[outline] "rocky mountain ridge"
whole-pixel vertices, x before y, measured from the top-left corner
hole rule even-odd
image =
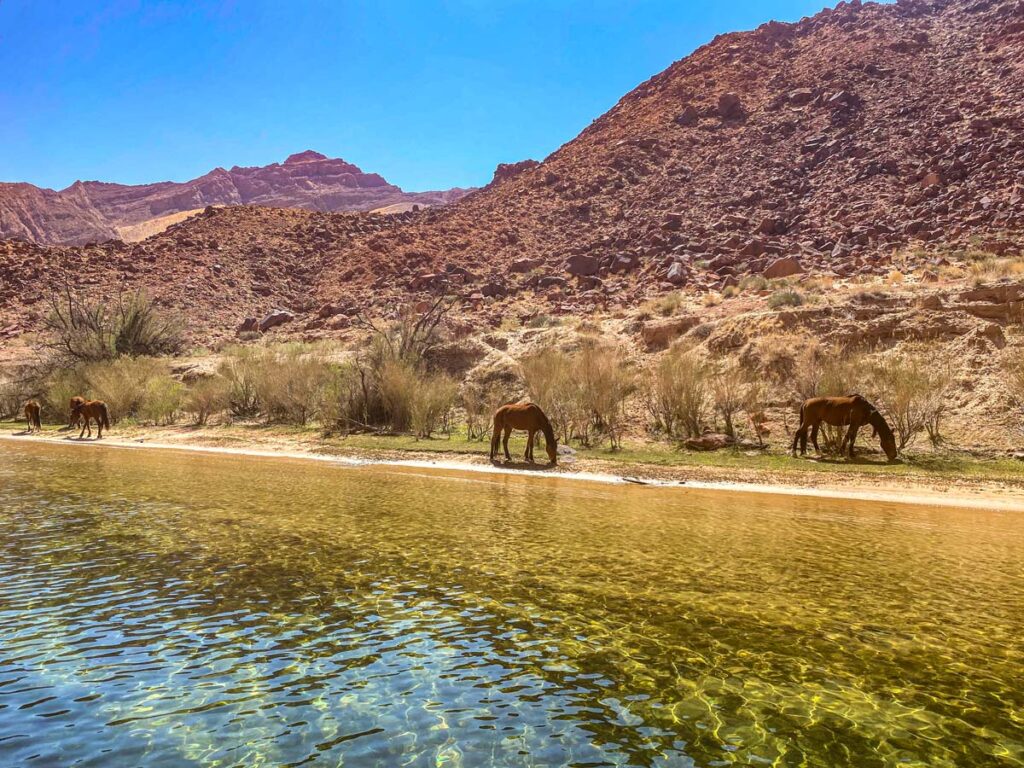
[[[209,206],[257,205],[327,211],[368,210],[405,203],[425,206],[445,204],[461,197],[467,190],[456,189],[439,192],[408,193],[374,173],[365,173],[353,164],[309,150],[268,166],[220,168],[184,183],[166,182],[142,185],[126,185],[82,180],[59,192],[24,183],[0,184],[0,239],[19,239],[49,245],[76,245],[118,239],[131,239],[130,232],[139,225],[173,214],[199,210]]]

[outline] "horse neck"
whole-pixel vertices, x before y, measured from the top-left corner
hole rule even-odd
[[[891,430],[884,418],[878,410],[873,409],[869,412],[868,419],[868,423],[875,428],[880,435],[891,435]]]
[[[555,437],[552,425],[546,415],[541,414],[541,429],[543,432],[547,443],[551,445],[555,445]]]

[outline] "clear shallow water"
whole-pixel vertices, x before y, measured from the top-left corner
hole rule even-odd
[[[412,471],[143,451],[0,444],[0,765],[413,766],[1024,765],[1024,517],[1009,514],[742,496],[516,477],[428,476]]]

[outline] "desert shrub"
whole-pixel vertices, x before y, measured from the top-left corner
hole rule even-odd
[[[158,425],[165,425],[173,423],[185,397],[186,389],[184,384],[168,375],[161,374],[151,377],[146,383],[144,395],[137,414],[141,420]]]
[[[114,340],[115,353],[119,355],[142,356],[172,355],[180,352],[184,345],[181,327],[176,319],[159,310],[150,298],[142,291],[120,296],[115,309]]]
[[[129,294],[121,294],[114,302],[92,301],[68,289],[64,293],[50,298],[50,310],[43,321],[48,338],[45,345],[55,363],[64,365],[99,362],[122,356],[151,356],[178,353],[184,344],[178,322],[162,311],[142,291]]]
[[[520,367],[529,398],[545,411],[562,442],[569,442],[576,426],[582,419],[579,409],[578,383],[573,377],[573,357],[569,354],[551,346],[520,359]]]
[[[260,365],[259,350],[249,347],[236,347],[226,351],[226,355],[219,365],[217,373],[226,381],[228,408],[233,417],[243,419],[252,418],[258,415],[260,410],[256,384]]]
[[[667,434],[687,437],[701,435],[709,409],[711,369],[704,357],[696,350],[676,346],[660,358],[648,375],[645,388],[645,404],[657,427]]]
[[[298,344],[289,344],[278,347],[261,350],[256,356],[253,380],[255,395],[261,412],[268,422],[274,422],[304,425],[316,414],[317,407],[322,401],[322,392],[330,377],[330,370],[321,352]]]
[[[900,450],[912,444],[918,434],[928,432],[933,443],[941,442],[940,421],[946,407],[946,401],[953,382],[952,366],[944,356],[928,349],[909,349],[895,351],[875,359],[868,368],[868,380],[865,387],[892,427]]]
[[[593,425],[598,434],[607,436],[613,450],[619,448],[625,404],[635,388],[636,376],[619,350],[613,346],[601,344],[593,339],[587,339],[571,361],[570,369],[577,386],[578,412],[590,417],[577,426],[584,444],[589,443],[589,426]]]
[[[801,306],[805,302],[803,294],[798,291],[790,289],[784,289],[773,292],[767,301],[768,307],[772,309]]]
[[[218,375],[200,377],[188,387],[181,405],[182,410],[191,416],[192,422],[196,425],[201,426],[207,424],[210,417],[227,409],[231,403],[232,384],[225,377]]]
[[[166,393],[157,384],[150,393],[150,381],[161,378],[169,378],[169,371],[166,363],[150,358],[130,358],[126,357],[110,361],[92,363],[83,369],[84,389],[73,393],[104,401],[107,405],[111,420],[115,422],[123,419],[140,415],[148,396],[158,398]],[[70,395],[68,390],[61,394],[60,407],[67,413],[67,399]]]
[[[492,426],[492,416],[499,406],[508,401],[503,387],[498,386],[494,383],[489,384],[475,381],[471,381],[464,384],[461,391],[461,401],[465,416],[468,439],[475,440],[485,439],[490,435]]]
[[[734,417],[742,410],[746,398],[748,382],[742,369],[737,362],[720,362],[714,367],[710,380],[711,399],[716,416],[721,416],[723,423],[723,430],[725,434],[735,437]]]
[[[413,390],[409,411],[410,425],[417,438],[430,438],[433,432],[440,428],[449,432],[450,415],[458,393],[458,386],[454,379],[444,374],[435,374],[420,378],[418,385]]]
[[[544,314],[540,314],[527,321],[526,327],[532,329],[540,329],[544,328],[557,327],[562,324],[562,320],[559,318]]]
[[[762,275],[745,275],[738,283],[738,289],[743,292],[768,290],[769,285],[769,280]]]
[[[25,385],[12,378],[0,378],[0,419],[12,419],[21,417],[24,403],[28,399]]]
[[[770,395],[770,386],[763,378],[756,376],[751,377],[748,372],[742,406],[759,445],[763,447],[765,439],[769,433],[766,410]]]
[[[1018,408],[1019,425],[1024,426],[1024,346],[1014,348],[1008,348],[1002,361],[1002,378],[1011,400],[1012,404]]]
[[[672,291],[663,295],[657,297],[648,302],[645,309],[651,313],[666,317],[676,314],[683,305],[684,301],[682,293],[678,291]]]
[[[380,374],[380,391],[386,417],[392,431],[403,432],[409,430],[412,420],[412,412],[415,393],[421,382],[421,378],[418,371],[412,364],[393,360],[384,364]]]

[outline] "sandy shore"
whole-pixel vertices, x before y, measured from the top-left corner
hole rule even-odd
[[[736,493],[768,494],[888,503],[1024,512],[1024,489],[980,482],[967,484],[942,481],[938,487],[922,485],[910,479],[833,477],[816,473],[801,474],[798,485],[791,477],[761,473],[756,482],[722,479],[722,468],[690,467],[630,466],[631,474],[622,473],[619,465],[612,471],[595,461],[581,462],[579,468],[562,466],[555,470],[495,464],[475,456],[440,459],[432,456],[390,451],[367,451],[355,456],[339,455],[319,451],[299,440],[280,435],[271,447],[261,447],[259,442],[243,447],[226,447],[204,442],[202,437],[191,436],[189,441],[163,441],[147,436],[105,437],[101,440],[78,440],[65,431],[33,436],[9,432],[0,434],[0,439],[9,442],[31,442],[91,449],[154,450],[192,452],[270,459],[292,459],[323,462],[347,466],[379,466],[402,467],[441,473],[463,472],[535,476],[570,481],[615,484],[642,484],[670,488],[685,488]]]

